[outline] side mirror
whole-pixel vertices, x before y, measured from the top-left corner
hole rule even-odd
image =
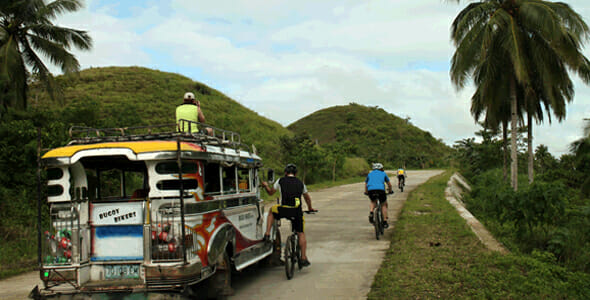
[[[269,169],[267,172],[267,181],[270,181],[268,182],[274,183],[275,179],[275,174],[273,169]]]

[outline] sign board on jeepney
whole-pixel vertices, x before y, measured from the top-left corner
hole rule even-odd
[[[94,204],[92,210],[92,219],[93,225],[118,225],[139,224],[143,224],[144,217],[143,214],[144,210],[141,202],[137,202],[135,203],[102,203]]]
[[[91,259],[93,261],[143,260],[143,231],[144,213],[142,202],[114,202],[112,203],[97,203],[92,206],[92,212],[91,216],[93,228],[92,233],[92,247],[93,251]]]

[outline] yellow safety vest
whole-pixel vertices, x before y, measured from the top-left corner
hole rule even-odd
[[[179,127],[179,131],[183,132],[187,132],[196,133],[199,131],[197,124],[191,124],[189,129],[189,122],[180,122],[181,118],[182,119],[194,122],[198,122],[199,107],[195,105],[191,104],[184,104],[177,107],[176,112],[176,121]]]

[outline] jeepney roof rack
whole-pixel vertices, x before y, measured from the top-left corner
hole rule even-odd
[[[227,148],[232,148],[236,150],[244,150],[251,153],[250,149],[247,145],[242,143],[240,135],[235,132],[218,128],[205,124],[181,119],[178,124],[169,124],[113,128],[95,128],[79,126],[72,126],[69,130],[69,134],[70,140],[67,145],[72,145],[91,144],[109,142],[141,141],[158,140],[175,140],[179,138],[181,141],[192,142],[205,146],[209,145]],[[200,128],[211,128],[212,135],[208,135],[205,131],[191,131],[192,125],[196,125]],[[180,131],[179,128],[186,128],[188,131]]]

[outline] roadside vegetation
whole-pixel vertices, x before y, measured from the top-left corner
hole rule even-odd
[[[470,182],[473,191],[464,198],[468,209],[511,251],[526,254],[541,252],[551,258],[554,263],[569,270],[590,273],[590,121],[588,121],[584,137],[572,144],[570,153],[562,155],[559,159],[552,156],[543,145],[538,146],[535,152],[534,166],[536,174],[532,183],[523,185],[515,192],[511,187],[508,180],[502,176],[501,140],[485,129],[478,134],[482,136],[482,141],[478,143],[471,139],[460,141],[455,145],[457,152],[457,160],[460,164],[461,172]],[[527,157],[525,153],[519,150],[519,164],[525,165]],[[526,179],[526,174],[520,173],[521,178]]]
[[[410,193],[399,219],[394,226],[391,245],[379,270],[376,275],[368,299],[533,299],[588,299],[590,295],[590,275],[586,272],[571,270],[557,263],[554,254],[540,250],[534,250],[527,254],[517,251],[504,255],[487,250],[456,211],[444,197],[444,190],[452,172],[448,171],[432,179]]]

